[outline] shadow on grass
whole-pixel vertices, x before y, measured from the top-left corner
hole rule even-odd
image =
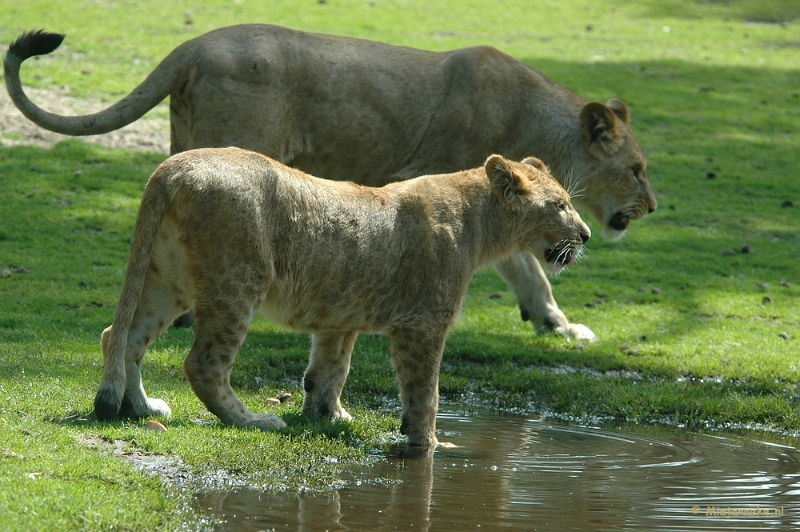
[[[704,0],[639,0],[638,3],[645,16],[685,18],[691,20],[718,18],[725,21],[732,20],[766,23],[788,23],[800,18],[800,5],[794,0],[730,0],[726,1]]]
[[[655,324],[639,321],[635,334],[664,342],[700,334],[706,326],[708,296],[736,294],[759,301],[763,296],[757,282],[775,286],[782,280],[799,283],[796,259],[800,242],[796,211],[800,201],[796,151],[800,135],[800,70],[708,66],[680,61],[581,64],[532,59],[524,61],[589,100],[620,96],[631,106],[634,131],[650,162],[648,170],[661,208],[631,228],[630,235],[618,245],[593,239],[587,259],[566,279],[554,279],[557,300],[565,311],[593,304],[599,295],[633,309],[655,305],[665,309],[668,318]],[[123,279],[113,271],[124,269],[136,205],[148,175],[161,159],[157,156],[107,151],[71,140],[52,149],[18,148],[0,149],[0,172],[10,177],[8,191],[0,201],[1,210],[12,215],[0,217],[0,254],[6,264],[32,268],[32,274],[2,280],[0,311],[0,335],[32,342],[48,321],[73,323],[73,336],[84,337],[90,330],[93,344],[110,321]],[[493,364],[590,365],[609,370],[622,367],[616,347],[622,336],[616,332],[582,354],[555,342],[463,330],[452,333],[444,359]],[[299,382],[308,358],[308,336],[259,326],[251,331],[233,370],[234,385],[257,391],[263,382]],[[346,390],[387,394],[396,389],[388,355],[388,345],[382,340],[360,338]],[[156,345],[164,354],[145,361],[147,380],[166,382],[184,379],[179,366],[192,341],[188,333],[167,333]],[[0,376],[11,379],[17,370],[64,372],[55,361],[18,360],[0,370]],[[794,287],[775,298],[774,313],[797,328],[797,318],[783,317],[797,310],[798,292]],[[69,313],[54,310],[75,300],[77,305],[100,301],[103,308]],[[99,373],[99,341],[96,359],[79,363],[79,371]],[[608,316],[604,308],[600,304],[583,314],[600,322]],[[661,288],[658,297],[638,291],[653,286]],[[736,253],[746,243],[755,253]],[[87,279],[99,285],[87,289]],[[676,0],[668,5],[684,6]]]

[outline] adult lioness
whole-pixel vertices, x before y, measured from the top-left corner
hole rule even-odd
[[[13,101],[27,117],[44,128],[70,135],[91,135],[114,130],[134,121],[169,95],[172,153],[200,147],[238,146],[259,152],[320,177],[376,185],[426,174],[451,172],[476,167],[492,152],[517,160],[533,154],[543,160],[562,183],[571,176],[571,185],[583,192],[575,201],[600,222],[607,237],[618,238],[630,223],[657,208],[647,180],[646,162],[628,126],[629,110],[621,100],[589,104],[518,61],[488,46],[437,53],[348,38],[306,33],[268,25],[240,25],[212,31],[182,44],[164,59],[140,86],[107,110],[80,118],[51,115],[33,104],[23,92],[19,76],[20,65],[27,57],[52,52],[64,36],[40,32],[24,34],[10,47],[4,61],[6,85]],[[526,253],[500,263],[496,268],[517,296],[523,319],[531,321],[537,331],[553,330],[571,338],[594,339],[591,329],[569,322],[557,305],[542,267]]]
[[[438,402],[438,371],[445,339],[456,317],[473,273],[480,267],[516,253],[529,252],[557,272],[573,262],[591,233],[570,203],[569,197],[537,158],[516,164],[494,155],[480,168],[447,175],[427,176],[378,188],[314,178],[253,152],[230,148],[194,150],[168,158],[149,179],[137,216],[126,277],[113,325],[102,333],[104,361],[103,381],[94,402],[98,419],[115,419],[124,400],[138,417],[171,413],[164,401],[146,398],[139,370],[147,347],[178,314],[195,306],[195,341],[184,363],[184,371],[199,399],[226,424],[274,429],[285,425],[276,415],[253,415],[236,397],[229,383],[230,370],[256,308],[275,321],[313,334],[310,362],[304,377],[303,413],[350,419],[339,400],[358,332],[384,333],[392,339],[392,363],[398,376],[403,414],[401,429],[412,445],[435,446],[435,418]]]

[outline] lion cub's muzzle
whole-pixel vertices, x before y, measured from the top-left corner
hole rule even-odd
[[[563,239],[551,246],[546,253],[545,257],[547,262],[558,269],[562,269],[571,265],[579,258],[583,251],[584,245],[590,238],[590,234],[587,227],[587,231],[579,231],[578,238]]]

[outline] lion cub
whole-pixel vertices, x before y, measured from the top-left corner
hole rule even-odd
[[[254,152],[230,148],[193,150],[169,157],[149,178],[137,216],[126,277],[114,321],[102,334],[104,367],[102,383],[93,404],[99,420],[116,419],[122,406],[134,416],[170,415],[170,408],[161,400],[148,398],[142,386],[140,369],[146,349],[176,317],[193,306],[196,310],[195,340],[183,368],[196,395],[223,423],[269,430],[285,427],[283,420],[273,414],[253,414],[239,401],[229,383],[230,370],[256,309],[278,323],[313,334],[310,361],[302,381],[305,389],[302,412],[350,420],[340,401],[356,336],[361,332],[386,334],[391,340],[391,358],[399,383],[402,411],[401,431],[412,445],[436,446],[435,419],[438,407],[438,373],[445,340],[455,320],[473,273],[483,266],[522,252],[530,252],[552,271],[561,271],[578,257],[591,233],[570,203],[568,195],[537,158],[516,163],[493,154],[481,168],[444,175],[426,176],[377,188],[314,178]]]

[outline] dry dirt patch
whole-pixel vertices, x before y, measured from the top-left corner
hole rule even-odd
[[[144,152],[169,153],[169,123],[167,118],[148,115],[121,129],[106,134],[78,137],[82,140],[108,148]],[[62,140],[74,137],[54,133],[39,127],[22,115],[13,103],[5,89],[0,89],[0,146],[7,147],[26,145],[47,148]],[[70,96],[62,89],[38,89],[26,87],[26,92],[31,100],[45,110],[59,115],[83,115],[99,111],[111,104],[94,99],[83,99]],[[167,103],[162,103],[156,108],[158,112],[149,114],[167,116]]]

